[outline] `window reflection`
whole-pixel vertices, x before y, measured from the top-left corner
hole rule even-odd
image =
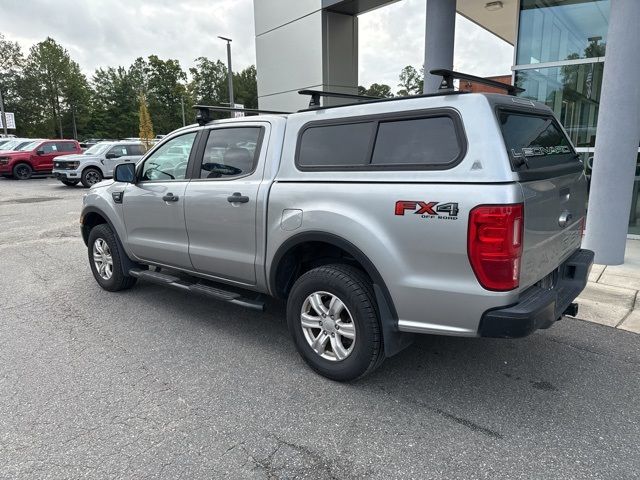
[[[587,147],[595,145],[596,128],[604,62],[585,64],[575,64],[558,67],[524,70],[516,72],[516,85],[526,90],[520,96],[545,103],[551,108],[561,121],[574,145],[578,147]]]
[[[521,0],[517,61],[519,65],[587,58],[601,57],[605,55],[610,0]]]

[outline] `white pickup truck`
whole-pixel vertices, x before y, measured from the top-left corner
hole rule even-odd
[[[116,165],[125,162],[130,162],[134,163],[140,159],[146,150],[143,144],[139,142],[121,141],[117,142],[99,142],[80,154],[72,155],[56,158],[53,165],[53,175],[65,185],[74,186],[81,182],[85,187],[89,187],[107,178],[111,178]]]

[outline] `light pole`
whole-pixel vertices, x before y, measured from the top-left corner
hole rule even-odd
[[[3,130],[5,137],[8,133],[8,128],[6,120],[6,117],[4,109],[4,103],[1,88],[0,90],[0,119],[3,126]]]
[[[184,101],[184,95],[181,95],[181,103],[182,117],[183,127],[186,126],[185,112]]]
[[[228,74],[228,80],[229,100],[230,106],[233,108],[235,104],[234,98],[233,85],[232,60],[231,62],[231,44],[232,40],[225,37],[219,36],[217,37],[227,42],[227,52]]]

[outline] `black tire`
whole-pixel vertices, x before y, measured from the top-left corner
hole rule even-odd
[[[79,180],[61,180],[62,183],[67,186],[72,187],[76,186],[79,182]]]
[[[19,163],[14,166],[13,171],[13,177],[19,180],[27,180],[31,178],[33,171],[30,165],[26,163]]]
[[[101,171],[95,168],[90,167],[85,169],[82,173],[81,180],[83,186],[88,188],[97,183],[103,180],[103,176]]]
[[[373,289],[365,274],[352,266],[335,264],[315,268],[302,275],[293,286],[287,302],[287,320],[289,329],[298,351],[309,366],[319,374],[336,381],[351,381],[367,375],[380,365],[384,359],[383,341]],[[351,315],[356,334],[351,353],[342,360],[327,359],[314,351],[306,337],[301,322],[301,314],[307,298],[315,292],[326,292],[339,298]],[[318,327],[318,336],[325,331]]]
[[[91,269],[94,277],[100,286],[105,290],[114,292],[130,288],[135,284],[137,279],[126,274],[122,268],[122,264],[115,234],[107,224],[101,224],[91,229],[88,240],[88,256]],[[112,259],[112,273],[110,278],[103,278],[99,272],[93,257],[94,244],[99,240],[105,241]]]

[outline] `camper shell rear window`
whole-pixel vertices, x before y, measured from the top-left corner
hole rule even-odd
[[[580,165],[579,159],[572,145],[556,119],[553,115],[541,112],[537,113],[533,112],[498,108],[496,114],[507,151],[514,171],[521,172],[567,166]]]

